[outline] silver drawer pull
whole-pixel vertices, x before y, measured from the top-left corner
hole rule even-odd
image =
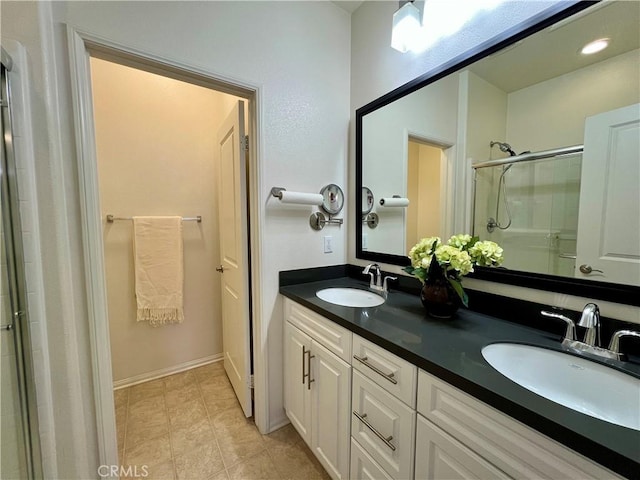
[[[396,447],[390,442],[393,438],[393,436],[384,437],[381,433],[376,430],[366,419],[367,415],[366,413],[361,415],[355,411],[353,411],[353,414],[367,427],[382,441],[384,442],[386,446],[390,448],[392,451],[396,451]]]
[[[394,384],[398,383],[394,376],[393,372],[387,374],[368,362],[368,357],[360,357],[354,354],[352,357],[375,372],[382,376],[389,381]]]

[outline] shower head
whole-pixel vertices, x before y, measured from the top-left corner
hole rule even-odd
[[[510,156],[515,156],[517,155],[515,151],[513,151],[511,147],[508,143],[504,142],[495,141],[491,141],[490,143],[490,147],[493,147],[494,145],[498,145],[500,150],[501,151],[505,153],[509,153]]]

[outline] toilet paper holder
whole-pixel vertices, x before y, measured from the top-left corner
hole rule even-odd
[[[284,194],[288,191],[283,187],[272,187],[270,191],[271,196],[275,197],[284,203],[300,204],[305,205],[318,205],[327,215],[320,211],[313,213],[309,219],[309,224],[313,230],[322,230],[326,224],[335,225],[343,225],[343,219],[333,218],[331,216],[337,214],[342,210],[344,203],[344,195],[341,188],[335,184],[328,184],[321,189],[319,194],[313,194],[297,192],[290,192],[290,195]]]

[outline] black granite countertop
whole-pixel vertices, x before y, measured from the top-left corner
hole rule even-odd
[[[417,295],[392,290],[384,304],[378,307],[368,308],[341,307],[321,300],[315,294],[317,290],[329,287],[351,287],[368,289],[367,283],[346,276],[327,280],[285,285],[281,282],[280,293],[287,297],[388,350],[497,409],[619,474],[629,478],[640,478],[640,432],[603,421],[580,413],[539,396],[514,383],[495,370],[482,358],[481,349],[486,345],[498,342],[523,343],[561,350],[560,336],[527,326],[464,309],[459,310],[454,320],[436,320],[427,316]],[[608,362],[614,367],[640,378],[640,365],[624,362]]]

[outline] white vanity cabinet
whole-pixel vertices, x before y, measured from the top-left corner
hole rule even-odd
[[[498,479],[521,478],[587,480],[621,479],[618,475],[521,423],[373,343],[285,297],[284,348],[284,402],[287,416],[333,479],[369,480],[373,479],[418,480],[447,478],[466,479]]]
[[[415,479],[442,478],[505,478],[568,479],[584,480],[621,478],[612,472],[498,411],[434,376],[419,369],[418,377],[416,461],[415,470]]]
[[[290,300],[285,298],[284,347],[284,401],[286,413],[292,423],[326,470],[335,479],[347,479],[349,475],[350,447],[350,425],[351,367],[348,362],[351,352],[351,332]]]

